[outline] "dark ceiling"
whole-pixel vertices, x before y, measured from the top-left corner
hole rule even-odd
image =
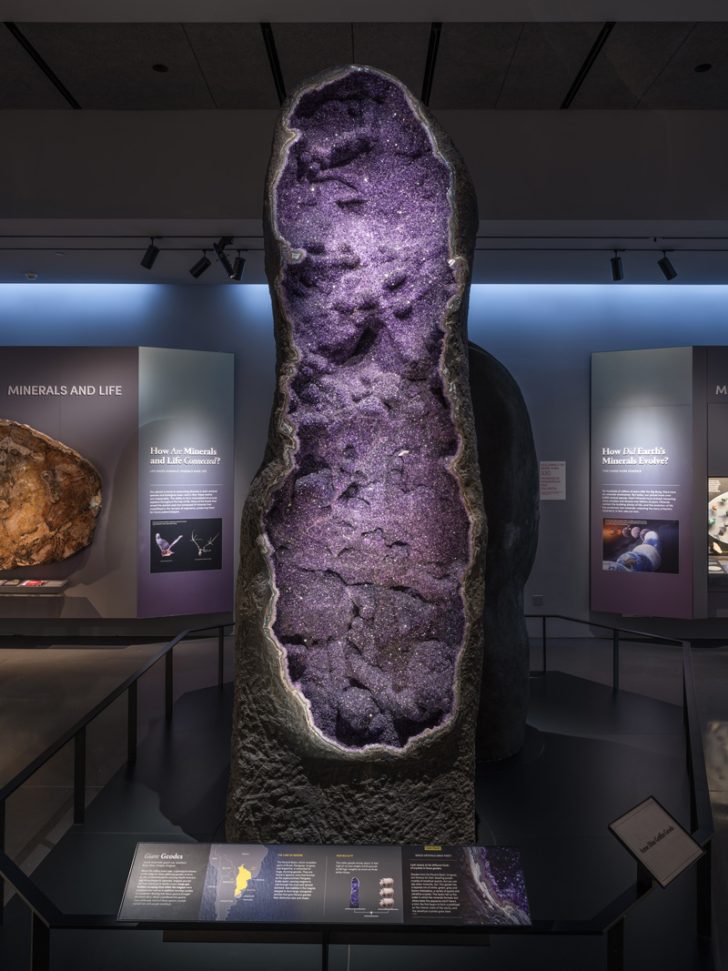
[[[273,109],[299,81],[333,65],[354,62],[370,64],[395,74],[436,109],[725,109],[728,105],[728,23],[354,23],[188,23],[33,23],[7,23],[0,31],[0,109],[188,110],[193,109]]]

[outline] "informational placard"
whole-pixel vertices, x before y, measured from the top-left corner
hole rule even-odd
[[[591,609],[641,616],[691,617],[693,613],[694,499],[693,410],[693,353],[691,348],[665,348],[647,351],[640,350],[592,354],[591,472]]]
[[[540,500],[566,500],[566,461],[541,461],[539,465]]]
[[[370,924],[530,925],[531,919],[519,852],[514,848],[449,846],[392,846],[244,844],[178,844],[138,843],[119,912],[119,920],[247,923]]]
[[[703,850],[684,829],[652,796],[641,803],[609,825],[610,829],[636,859],[665,888],[672,880],[703,855]]]
[[[138,591],[139,617],[230,610],[233,581],[233,507],[234,501],[233,358],[230,354],[151,348],[139,349],[139,532]]]

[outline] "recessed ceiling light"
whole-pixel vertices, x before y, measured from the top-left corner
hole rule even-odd
[[[169,67],[166,65],[161,63],[157,63],[151,66],[153,70],[159,73],[165,73],[169,71]]]
[[[713,68],[711,63],[701,63],[696,65],[694,69],[695,73],[704,73],[709,71]]]

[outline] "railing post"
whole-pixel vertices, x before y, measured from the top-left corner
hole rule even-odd
[[[5,852],[6,826],[5,807],[6,803],[4,799],[0,803],[0,852]],[[5,882],[0,876],[0,928],[4,921],[5,887]]]
[[[613,692],[616,693],[620,690],[620,643],[619,630],[614,629],[612,636],[612,684]]]
[[[709,840],[704,847],[705,854],[697,861],[697,873],[696,877],[697,883],[697,932],[699,936],[710,937],[712,932],[712,890],[711,886],[712,874],[712,840]]]
[[[624,967],[624,918],[622,917],[606,931],[607,961],[607,971],[623,971]]]
[[[31,971],[49,971],[50,963],[50,929],[35,912],[33,912],[31,922],[31,944],[30,965]]]
[[[547,615],[542,615],[541,619],[542,623],[542,670],[545,675],[547,669]]]
[[[137,757],[137,733],[138,729],[137,704],[138,695],[137,690],[138,682],[134,681],[129,687],[127,693],[127,764],[135,764]]]
[[[73,820],[76,825],[84,822],[85,816],[86,763],[86,727],[84,726],[74,735],[74,801]]]
[[[321,945],[322,949],[321,962],[321,967],[322,971],[328,971],[329,965],[329,932],[325,929],[322,933],[322,938]]]
[[[218,686],[221,690],[223,686],[224,674],[224,627],[220,626],[218,629]]]
[[[173,647],[165,654],[165,713],[167,723],[171,722],[172,718],[174,700],[173,689]]]

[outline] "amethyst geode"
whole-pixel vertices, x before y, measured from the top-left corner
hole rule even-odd
[[[482,569],[485,530],[467,375],[465,313],[477,214],[470,178],[446,136],[398,80],[370,68],[350,67],[329,72],[305,84],[284,106],[275,137],[265,196],[266,265],[276,318],[277,390],[264,465],[253,483],[243,515],[238,603],[238,652],[231,780],[227,829],[229,839],[469,842],[474,838],[473,745],[481,655]]]

